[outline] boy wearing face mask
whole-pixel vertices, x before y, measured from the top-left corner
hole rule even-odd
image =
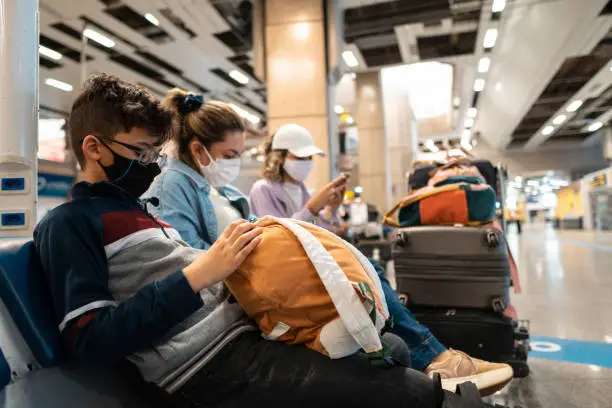
[[[263,168],[263,178],[254,184],[250,194],[250,200],[252,211],[258,216],[270,215],[280,217],[312,222],[334,232],[339,231],[340,223],[337,211],[342,202],[346,188],[346,176],[341,176],[331,182],[311,196],[304,183],[314,167],[313,157],[324,155],[323,151],[314,145],[312,137],[306,129],[298,125],[289,124],[280,127],[266,148],[266,158]]]

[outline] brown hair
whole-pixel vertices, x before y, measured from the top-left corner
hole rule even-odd
[[[265,155],[265,159],[261,171],[261,176],[266,179],[273,182],[283,182],[285,177],[285,171],[282,165],[282,159],[286,158],[289,150],[281,149],[272,150],[272,141],[274,137],[274,133],[271,138],[263,146],[263,150]]]
[[[70,145],[79,164],[84,168],[84,156],[82,148],[83,139],[89,135],[96,135],[113,138],[120,132],[129,132],[134,128],[144,128],[149,135],[158,138],[157,145],[161,145],[171,133],[173,118],[172,112],[162,106],[159,100],[144,88],[124,81],[115,76],[104,74],[97,74],[89,77],[72,106],[68,121],[68,126],[70,137]]]
[[[165,106],[174,112],[176,121],[172,138],[178,159],[188,165],[195,170],[199,169],[190,152],[190,143],[196,139],[209,149],[212,144],[224,141],[227,133],[235,131],[243,132],[246,128],[244,120],[230,105],[217,101],[209,101],[202,103],[194,103],[188,99],[188,95],[197,96],[181,89],[175,88],[168,92],[163,102]]]

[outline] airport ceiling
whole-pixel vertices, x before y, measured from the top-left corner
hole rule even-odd
[[[508,0],[502,13],[492,13],[492,0],[343,0],[346,49],[353,50],[360,63],[359,70],[420,61],[439,60],[456,66],[454,120],[456,132],[443,138],[457,144],[471,107],[476,107],[478,112],[471,130],[494,147],[532,149],[550,146],[583,146],[593,142],[598,122],[606,123],[612,113],[612,74],[608,71],[612,53],[612,0]],[[253,114],[266,117],[266,86],[254,75],[251,57],[251,3],[239,0],[40,0],[40,44],[63,55],[60,61],[41,54],[41,107],[50,111],[66,112],[71,104],[72,95],[44,85],[45,80],[53,78],[77,87],[81,76],[81,31],[85,25],[109,36],[116,43],[110,48],[90,40],[87,55],[87,72],[111,72],[144,85],[161,97],[169,87],[176,86],[205,93],[208,97],[232,101]],[[498,29],[497,44],[491,50],[483,47],[485,32],[491,27]],[[474,81],[481,77],[487,80],[483,90],[474,91]],[[479,60],[489,58],[487,73],[479,72]],[[577,99],[584,103],[571,112],[565,110]]]
[[[107,47],[90,38],[87,53],[87,72],[109,72],[146,86],[159,96],[163,96],[167,89],[176,86],[205,94],[210,98],[217,98],[233,102],[250,113],[263,117],[266,111],[266,86],[254,75],[251,58],[251,32],[250,3],[241,1],[191,0],[40,0],[40,44],[63,55],[59,61],[41,53],[40,100],[43,111],[68,111],[74,95],[43,85],[49,77],[67,83],[77,89],[81,76],[81,32],[85,25],[112,40],[115,46]]]
[[[493,147],[527,149],[584,147],[598,142],[597,131],[612,115],[612,74],[609,67],[612,54],[612,1],[606,0],[392,0],[345,0],[345,41],[358,60],[360,69],[375,69],[389,65],[434,60],[452,63],[456,67],[454,92],[459,104],[455,104],[455,132],[431,137],[438,148],[452,148],[465,133],[463,124],[471,122],[468,113],[471,106],[478,109],[470,131]],[[484,49],[485,33],[496,28],[497,36],[494,47]],[[584,102],[575,110],[576,102],[567,113],[566,108],[576,99]],[[502,12],[493,12],[494,3],[505,4]],[[478,67],[483,58],[487,59],[485,70]],[[474,83],[479,77],[483,80],[478,86]]]

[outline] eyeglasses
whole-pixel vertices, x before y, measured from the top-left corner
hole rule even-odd
[[[127,148],[136,153],[137,156],[135,160],[139,163],[145,165],[156,163],[161,167],[165,163],[167,158],[166,154],[161,153],[157,150],[140,148],[117,140],[102,136],[94,135],[97,139],[101,141],[106,147],[110,149],[110,147],[103,141],[105,140],[112,143],[116,143]]]

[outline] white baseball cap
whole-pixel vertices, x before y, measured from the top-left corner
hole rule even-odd
[[[325,154],[322,150],[314,145],[312,136],[305,128],[295,124],[288,124],[280,127],[274,135],[272,142],[272,150],[287,150],[294,155],[301,158],[316,155],[324,156]]]

